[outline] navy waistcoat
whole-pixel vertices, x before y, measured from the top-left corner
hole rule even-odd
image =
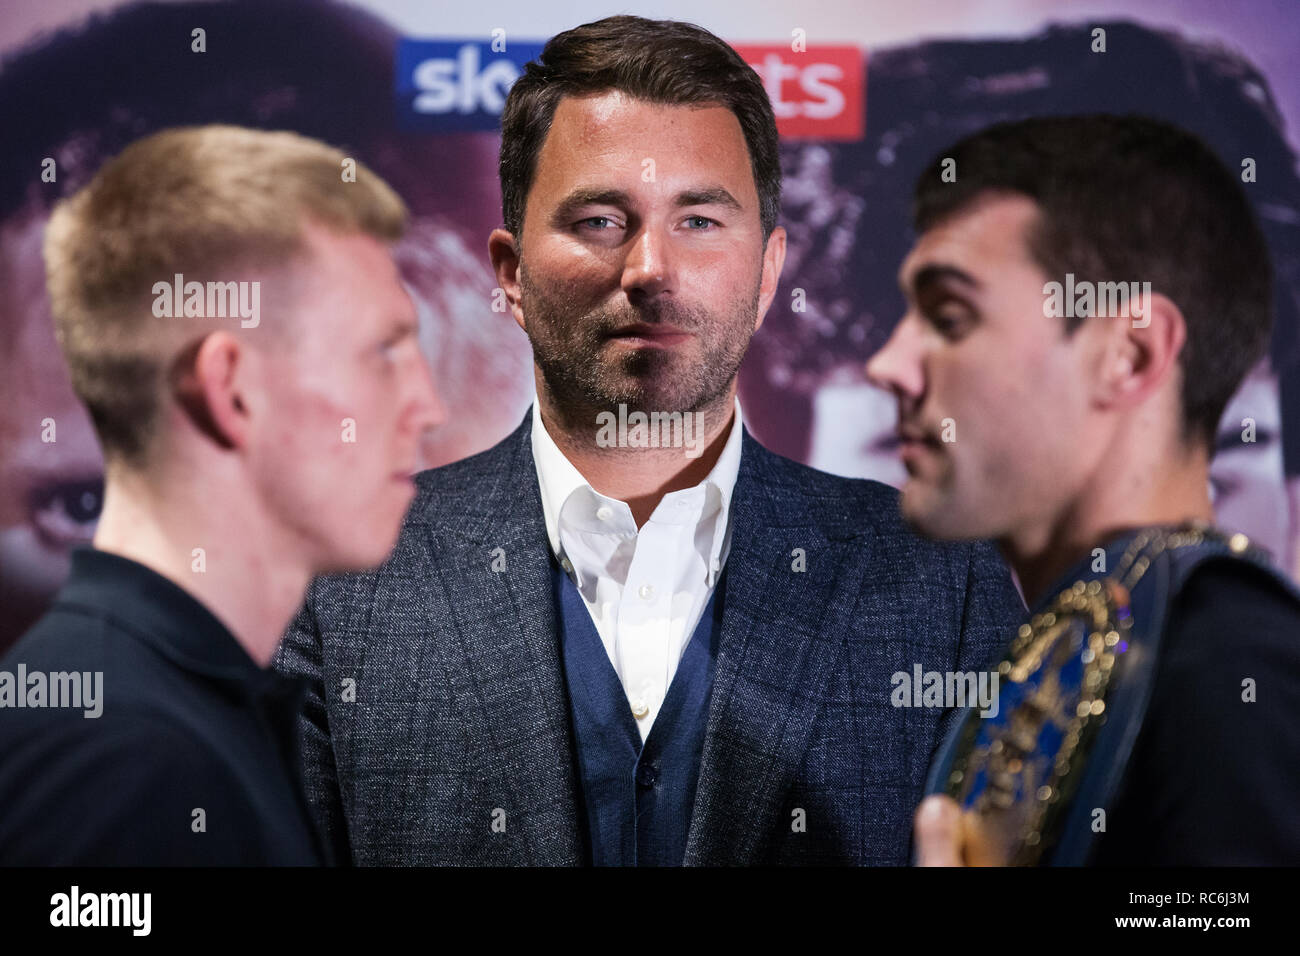
[[[563,671],[572,722],[581,795],[581,825],[585,828],[588,862],[598,866],[674,866],[683,864],[696,790],[722,618],[724,577],[719,579],[687,645],[650,732],[643,743],[625,693],[580,593],[566,574],[552,562]]]

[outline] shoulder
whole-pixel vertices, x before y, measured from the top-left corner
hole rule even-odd
[[[83,719],[83,712],[98,709],[103,715],[125,714],[133,708],[167,710],[172,704],[183,709],[192,692],[187,675],[114,613],[123,610],[120,604],[111,609],[84,607],[61,597],[0,661],[0,736],[7,736],[40,726],[95,724],[102,716]],[[24,706],[18,707],[17,696],[22,695]]]
[[[515,430],[492,447],[466,458],[418,473],[415,478],[417,492],[409,513],[414,517],[440,512],[456,512],[464,503],[482,499],[486,483],[512,479],[520,472],[532,471],[531,434],[531,412]]]
[[[821,526],[830,538],[865,537],[872,540],[872,553],[903,565],[919,565],[937,569],[964,580],[967,574],[988,572],[1006,577],[1006,568],[991,543],[984,541],[939,541],[920,534],[907,523],[900,511],[898,490],[879,481],[833,475],[799,463],[769,451],[746,433],[741,469],[749,493],[764,497],[771,505],[767,512],[778,522]]]
[[[824,472],[784,457],[765,448],[746,431],[744,437],[737,493],[755,494],[778,504],[792,519],[816,521],[848,533],[866,533],[882,529],[893,531],[907,530],[898,509],[898,491],[890,486],[870,479],[843,477]]]
[[[1293,803],[1295,757],[1300,750],[1300,602],[1281,581],[1247,561],[1221,557],[1201,564],[1188,575],[1172,604],[1161,641],[1150,700],[1114,814],[1114,833],[1101,840],[1098,859],[1104,862],[1215,865],[1294,863],[1300,856],[1300,828],[1296,827]]]
[[[186,672],[116,622],[90,613],[82,614],[57,605],[0,661],[0,777],[9,777],[19,765],[31,770],[60,767],[69,773],[120,761],[120,775],[174,765],[178,756],[194,770],[197,757],[212,750],[192,728],[196,727],[197,686]]]
[[[1208,560],[1191,572],[1180,589],[1171,609],[1161,650],[1162,672],[1179,674],[1180,679],[1213,680],[1222,674],[1222,666],[1240,670],[1253,664],[1262,672],[1255,677],[1285,675],[1300,691],[1300,598],[1276,577],[1248,561],[1231,558]]]
[[[1225,558],[1208,561],[1190,573],[1171,605],[1160,644],[1147,722],[1166,752],[1191,743],[1218,763],[1252,763],[1261,754],[1294,754],[1300,743],[1300,602],[1279,580],[1244,560]]]
[[[19,664],[34,670],[102,669],[111,664],[125,651],[115,637],[118,629],[102,612],[66,603],[56,596],[55,602],[9,650],[0,660],[0,670],[13,673]]]
[[[6,740],[0,764],[0,804],[6,808],[0,823],[0,856],[5,862],[35,865],[68,864],[148,865],[208,862],[207,852],[214,844],[198,844],[195,820],[213,817],[242,831],[256,825],[255,812],[229,766],[201,736],[185,728],[167,711],[116,703],[101,719],[63,718],[36,722],[22,740]],[[218,850],[216,862],[236,842]]]

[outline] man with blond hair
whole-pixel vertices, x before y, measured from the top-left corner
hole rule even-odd
[[[294,724],[300,687],[268,669],[281,635],[316,573],[373,568],[390,552],[411,497],[420,433],[442,414],[415,339],[416,316],[388,249],[406,228],[406,206],[375,174],[337,150],[294,134],[212,126],[164,131],[131,145],[55,211],[45,234],[44,251],[52,311],[76,392],[90,412],[106,461],[105,506],[92,548],[74,552],[71,577],[51,607],[0,664],[0,864],[313,864],[329,860],[310,820],[297,775]]]

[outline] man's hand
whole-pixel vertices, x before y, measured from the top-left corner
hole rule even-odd
[[[918,866],[964,866],[963,849],[963,822],[961,810],[954,800],[947,796],[933,795],[923,800],[914,817],[914,831],[916,850],[916,861]]]
[[[933,795],[922,801],[913,820],[917,866],[996,866],[1009,865],[1008,848],[997,844],[975,814],[962,811],[954,800],[947,796]]]

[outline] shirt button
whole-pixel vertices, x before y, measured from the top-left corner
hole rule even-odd
[[[573,573],[573,565],[567,557],[561,560],[561,565],[564,570],[568,573]]]
[[[640,597],[645,600],[652,600],[654,595],[654,590],[652,586],[648,584],[644,584],[637,590]]]
[[[602,521],[607,521],[612,517],[613,513],[612,509],[606,505],[602,505],[597,510],[595,514],[598,519]]]
[[[652,764],[639,764],[636,769],[636,781],[638,785],[644,788],[650,788],[654,787],[658,780],[659,774],[658,768]]]
[[[638,698],[631,702],[632,713],[638,719],[644,718],[649,712],[649,707],[647,703],[644,699]]]

